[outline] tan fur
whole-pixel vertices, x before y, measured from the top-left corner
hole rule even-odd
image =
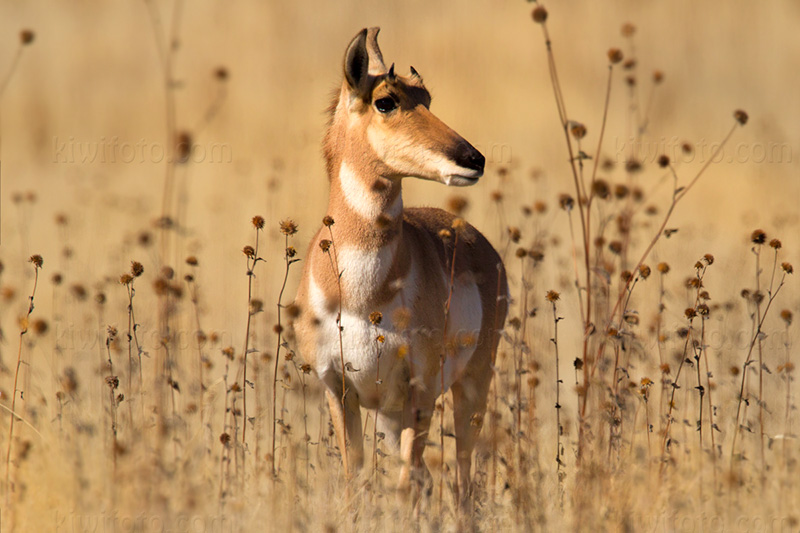
[[[376,40],[377,28],[357,34],[345,58],[345,79],[333,110],[324,146],[331,186],[328,213],[336,221],[331,228],[322,227],[312,239],[296,301],[302,313],[294,325],[300,355],[314,368],[326,386],[337,436],[347,471],[359,468],[362,457],[360,406],[377,409],[378,422],[389,444],[402,447],[405,462],[400,483],[421,478],[410,473],[423,470],[422,453],[436,397],[441,393],[440,355],[444,353],[455,402],[455,425],[458,453],[458,485],[463,502],[468,495],[471,455],[480,426],[473,423],[483,415],[492,371],[492,358],[507,311],[507,285],[501,260],[488,241],[474,228],[466,224],[455,239],[442,239],[440,232],[452,230],[454,216],[435,208],[402,208],[402,177],[412,176],[461,185],[473,183],[483,170],[483,157],[429,111],[430,97],[419,76],[393,76],[385,67]],[[354,368],[346,373],[346,401],[342,401],[342,370],[335,322],[341,302],[345,363]],[[445,308],[450,284],[451,262],[455,255],[453,308],[445,326]],[[378,110],[378,100],[392,97],[398,106],[388,114]],[[379,362],[376,356],[375,332],[385,333],[386,340]],[[370,325],[370,312],[384,311],[380,328]],[[408,309],[409,324],[396,324],[400,307]],[[328,254],[320,249],[319,242],[332,236],[334,245]],[[359,76],[369,55],[369,74]],[[376,383],[376,376],[365,372],[381,372],[381,384]]]

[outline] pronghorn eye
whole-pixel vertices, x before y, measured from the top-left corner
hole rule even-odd
[[[385,97],[379,99],[375,101],[375,106],[378,111],[385,114],[390,112],[396,108],[397,104],[393,98],[389,97]]]

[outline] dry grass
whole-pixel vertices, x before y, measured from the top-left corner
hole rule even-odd
[[[34,2],[7,7],[1,23],[7,44],[1,54],[2,246],[0,250],[0,431],[8,458],[1,521],[3,531],[58,531],[441,530],[473,525],[485,530],[681,530],[794,531],[798,529],[796,371],[800,298],[791,264],[800,264],[797,71],[800,43],[791,38],[799,12],[789,3],[766,6],[739,1],[645,6],[635,2],[550,6],[545,26],[531,20],[532,4],[455,8],[420,2],[356,8],[320,4],[311,22],[290,5],[152,2],[113,7],[66,7]],[[385,454],[371,415],[364,420],[371,459],[348,490],[321,389],[291,342],[289,325],[299,312],[289,304],[300,270],[291,268],[325,211],[326,186],[319,148],[327,95],[340,76],[341,51],[357,28],[382,24],[382,49],[400,66],[413,63],[435,90],[434,112],[485,151],[490,165],[480,185],[454,193],[436,184],[408,183],[405,203],[446,206],[484,231],[507,261],[513,303],[496,359],[495,379],[476,457],[475,512],[470,524],[457,515],[453,492],[455,457],[449,395],[436,408],[426,459],[437,485],[416,519],[395,492],[396,458]],[[752,117],[730,116],[740,106]]]

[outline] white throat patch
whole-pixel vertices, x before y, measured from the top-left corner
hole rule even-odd
[[[397,218],[402,212],[403,205],[402,200],[402,195],[398,195],[391,205],[385,210],[375,193],[370,189],[370,185],[351,168],[347,162],[342,162],[339,173],[340,185],[346,201],[350,208],[362,217],[371,221],[377,220],[380,214],[384,213],[393,219]]]

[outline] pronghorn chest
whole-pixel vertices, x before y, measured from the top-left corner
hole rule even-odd
[[[462,374],[474,352],[480,331],[482,316],[482,304],[477,286],[473,279],[455,279],[449,310],[446,305],[450,280],[439,264],[422,257],[413,257],[398,283],[394,265],[399,243],[373,251],[342,247],[337,254],[343,297],[340,328],[337,323],[338,307],[334,307],[312,271],[309,282],[309,303],[319,320],[316,330],[316,371],[323,380],[330,383],[340,380],[343,360],[347,379],[357,391],[362,404],[368,407],[377,407],[389,388],[396,388],[401,385],[397,378],[405,369],[412,375],[422,377],[435,390],[441,392],[440,354],[444,354],[444,384],[446,390]],[[379,311],[383,317],[379,325],[370,322],[369,315]],[[408,324],[397,321],[404,314]]]

